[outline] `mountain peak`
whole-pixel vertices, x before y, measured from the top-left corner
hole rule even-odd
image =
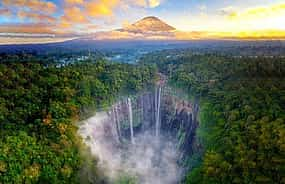
[[[163,21],[158,18],[154,16],[148,16],[138,21],[133,24],[126,26],[123,30],[125,31],[138,33],[149,32],[170,32],[176,30],[175,28],[169,25]]]
[[[144,20],[142,21],[149,20],[161,21],[158,17],[152,16],[147,16],[149,17],[145,17],[141,19],[141,21]]]

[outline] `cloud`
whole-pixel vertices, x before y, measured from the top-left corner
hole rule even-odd
[[[52,2],[40,0],[2,0],[2,4],[5,6],[14,6],[22,9],[27,8],[34,11],[43,11],[49,13],[53,13],[55,12],[57,8],[56,4],[55,4]]]
[[[225,15],[228,16],[232,14],[236,11],[234,7],[232,6],[228,6],[226,7],[225,7],[219,10],[219,12],[221,15]]]
[[[103,0],[99,1],[91,1],[84,4],[84,6],[88,15],[88,16],[95,17],[108,16],[112,16],[113,14],[113,10],[118,4],[119,6],[119,0]]]
[[[71,40],[77,38],[75,37],[66,38],[48,37],[30,37],[26,35],[18,37],[1,37],[0,35],[0,45],[4,45],[19,44],[35,44],[40,43],[38,44],[49,43],[54,43],[66,41]]]
[[[148,0],[148,5],[150,8],[154,8],[160,5],[161,1],[160,3],[160,0]]]
[[[130,3],[128,4],[132,5],[145,8],[153,8],[157,7],[161,4],[161,0],[128,0],[130,1],[126,1],[126,3]]]
[[[0,11],[0,16],[8,17],[12,15],[11,9],[10,11],[8,8],[1,8]]]
[[[85,26],[88,30],[92,32],[92,30],[94,30],[98,29],[99,26],[93,24],[89,24]]]
[[[255,31],[253,30],[234,32],[221,32],[211,33],[213,37],[223,39],[251,39],[255,40],[270,39],[277,39],[277,40],[285,38],[285,31],[280,30],[276,30],[272,29],[273,30],[259,30]]]
[[[4,24],[0,25],[0,33],[19,33],[44,34],[55,34],[55,33],[52,29],[50,24],[36,23],[31,23],[29,24]]]
[[[120,29],[121,30],[108,31],[102,32],[98,32],[92,35],[93,36],[88,38],[90,39],[99,40],[172,40],[176,39],[176,33],[174,32],[156,31],[157,32],[152,31],[136,32]]]
[[[241,31],[233,32],[229,31],[221,32],[216,32],[202,31],[182,32],[178,31],[175,33],[176,37],[176,39],[180,40],[184,40],[203,39],[226,39],[224,40],[231,39],[235,39],[239,40],[246,39],[251,40],[251,39],[255,40],[270,39],[284,39],[285,37],[285,31],[279,30],[261,30],[255,31],[249,30],[247,31]]]
[[[50,30],[54,31],[61,34],[65,33],[70,34],[71,32],[75,33],[77,32],[81,34],[85,31],[87,33],[94,32],[98,25],[93,24],[96,20],[104,24],[108,21],[108,26],[116,23],[113,21],[117,19],[117,13],[125,13],[129,15],[133,12],[137,12],[143,9],[156,7],[160,5],[161,0],[64,0],[63,3],[56,4],[50,0],[2,0],[0,4],[4,7],[0,10],[0,16],[17,15],[18,21],[22,20],[23,23],[41,24],[42,25],[49,24],[45,29],[41,28],[37,31],[33,31],[38,27],[29,29],[22,25],[19,25],[19,32],[26,32],[31,31],[31,33]],[[12,32],[17,31],[14,24],[11,28]],[[8,26],[5,30],[9,30],[9,24]],[[57,5],[61,7],[60,10]],[[109,23],[111,19],[112,23]]]
[[[138,38],[143,36],[142,34],[138,34],[126,32],[118,31],[110,31],[106,32],[98,32],[91,36],[87,37],[88,41],[89,39],[100,40],[112,40],[129,39],[133,39]]]
[[[38,34],[42,37],[65,37],[63,38],[79,36],[78,35],[74,30],[70,29],[64,29],[56,24],[42,23],[24,23],[20,24],[4,24],[0,25],[0,33],[3,38],[3,35],[10,35],[9,37],[11,37],[11,35],[14,35],[13,37],[24,37],[18,35],[24,35],[27,37],[33,37],[32,35],[36,36],[34,37],[39,37]]]
[[[54,23],[56,20],[57,19],[51,16],[38,13],[23,11],[19,11],[18,14],[17,14],[20,19],[28,19],[32,20],[36,22],[45,22]]]
[[[130,4],[141,7],[147,7],[148,5],[147,1],[145,0],[133,0],[129,2]]]
[[[202,39],[206,39],[210,38],[210,37],[209,33],[204,31],[205,32],[199,31],[186,32],[180,31],[176,31],[175,34],[175,38],[178,40],[189,40]]]
[[[113,25],[117,25],[118,21],[126,20],[123,24],[124,28],[129,26],[133,22],[128,22],[127,20],[139,19],[142,15],[147,15],[148,9],[157,7],[167,0],[65,0],[61,1],[43,0],[0,0],[0,17],[7,17],[12,16],[16,18],[16,22],[24,22],[21,24],[0,24],[0,33],[13,33],[46,34],[53,34],[61,36],[72,35],[81,35],[94,33],[97,29],[105,30]],[[285,3],[267,5],[243,9],[236,7],[230,6],[217,10],[214,15],[207,11],[207,7],[202,5],[197,7],[202,13],[205,11],[210,14],[203,14],[180,17],[173,17],[172,23],[182,30],[191,30],[188,32],[176,32],[172,34],[159,34],[139,32],[131,33],[117,30],[98,34],[100,39],[175,39],[222,38],[276,38],[280,37],[284,38],[285,26],[284,22],[285,18]],[[56,5],[54,2],[61,2]]]
[[[241,32],[246,31],[247,33],[250,29],[252,31],[265,30],[285,30],[285,24],[283,24],[283,23],[285,19],[285,3],[280,3],[278,4],[274,4],[266,6],[263,6],[253,7],[243,10],[233,10],[227,13],[225,17],[228,25],[231,25],[231,30],[234,32]]]
[[[93,24],[90,17],[83,7],[73,6],[66,6],[64,10],[64,12],[63,16],[61,16],[59,21],[55,29],[58,31],[56,32],[65,33],[69,32],[70,34],[75,33],[73,34],[77,33],[81,34],[93,32],[98,28],[98,26]]]
[[[125,28],[129,28],[127,27],[131,26],[131,23],[127,20],[124,20],[122,24],[123,29]]]
[[[61,20],[64,22],[72,24],[75,23],[80,23],[84,24],[85,23],[89,23],[89,20],[85,17],[87,17],[82,11],[79,7],[76,7],[72,6],[74,7],[69,7],[64,9],[64,16],[61,17]]]
[[[204,5],[200,5],[199,4],[198,9],[203,12],[207,10],[207,6],[203,4]]]
[[[55,36],[54,34],[50,34],[46,33],[48,34],[42,33],[44,34],[40,33],[0,33],[0,37],[7,37],[14,38],[19,37],[26,38],[24,37],[37,38],[42,38],[47,37],[54,38]]]
[[[83,4],[84,2],[84,0],[65,0],[65,3],[68,4],[72,5],[77,4]]]
[[[262,6],[258,7],[250,8],[244,11],[239,12],[235,11],[233,11],[228,15],[230,19],[235,20],[241,20],[256,19],[272,17],[276,17],[283,16],[285,15],[285,3],[280,3],[282,4],[276,4],[268,6]]]

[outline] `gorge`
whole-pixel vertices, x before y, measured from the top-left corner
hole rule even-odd
[[[197,102],[192,102],[186,98],[176,94],[179,94],[169,87],[163,84],[158,84],[154,89],[132,96],[119,98],[107,111],[101,112],[97,112],[96,115],[84,121],[80,122],[78,131],[85,143],[90,149],[92,154],[98,158],[98,165],[101,170],[105,172],[110,183],[118,183],[122,178],[127,177],[135,183],[149,184],[168,184],[177,183],[181,181],[190,167],[184,163],[192,164],[187,162],[194,154],[201,151],[201,147],[196,137],[196,131],[198,127],[198,115],[199,107]]]

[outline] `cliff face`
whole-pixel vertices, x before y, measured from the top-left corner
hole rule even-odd
[[[188,101],[180,99],[177,97],[167,94],[164,95],[163,102],[164,102],[161,110],[162,114],[161,120],[162,124],[161,129],[165,132],[171,136],[177,138],[179,145],[179,149],[183,152],[183,157],[190,156],[196,152],[198,148],[198,143],[196,139],[196,131],[198,127],[199,123],[197,119],[199,108],[198,104]]]
[[[118,134],[120,140],[131,140],[131,128],[133,128],[134,136],[146,131],[147,131],[155,135],[157,132],[177,141],[179,148],[183,154],[183,157],[191,155],[198,151],[199,145],[196,139],[196,131],[199,125],[199,123],[197,119],[199,108],[198,104],[196,103],[181,99],[173,94],[169,93],[169,89],[165,88],[161,88],[161,94],[157,94],[160,92],[158,88],[151,92],[145,93],[135,97],[132,97],[131,101],[132,105],[133,127],[130,127],[130,118],[127,99],[121,100],[113,106],[109,113],[115,124]],[[158,108],[158,96],[160,95],[160,105]],[[158,110],[159,112],[159,118],[158,115]]]

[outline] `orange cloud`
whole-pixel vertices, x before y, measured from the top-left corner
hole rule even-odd
[[[76,7],[68,7],[70,8],[65,8],[64,13],[64,17],[63,15],[62,20],[67,21],[65,22],[76,23],[87,23],[89,22],[85,15],[84,14],[81,10],[80,8]]]
[[[36,13],[24,11],[19,11],[17,15],[18,15],[19,18],[24,19],[29,19],[33,20],[37,22],[47,22],[52,23],[56,21],[57,20],[53,17],[47,15]]]
[[[199,31],[186,32],[180,31],[176,31],[175,34],[175,38],[178,40],[188,40],[203,39],[208,39],[212,36],[208,35],[211,33]]]
[[[0,16],[3,16],[8,17],[12,15],[12,14],[11,10],[10,10],[6,8],[2,8],[1,10],[0,8]]]
[[[2,4],[6,6],[14,6],[18,7],[23,8],[25,7],[35,11],[44,11],[48,13],[53,13],[55,12],[57,7],[56,6],[54,3],[46,1],[40,0],[2,0]]]
[[[3,36],[4,35],[6,34],[7,36],[12,35],[22,35],[29,37],[33,37],[35,35],[42,35],[42,37],[52,37],[56,36],[61,37],[73,37],[77,35],[72,29],[64,29],[56,24],[33,23],[27,24],[29,23],[25,24],[6,24],[0,25],[0,34],[1,32]],[[46,36],[49,35],[51,36]]]
[[[57,23],[57,29],[64,29],[71,28],[72,27],[72,23],[63,19],[62,19],[58,25]]]
[[[131,24],[128,20],[124,20],[122,24],[123,26],[123,28],[127,28],[127,27],[131,26]]]
[[[53,34],[55,33],[52,29],[50,24],[43,24],[39,23],[37,24],[8,24],[0,25],[0,33],[19,33],[44,34]]]
[[[71,29],[73,26],[78,25],[83,26],[86,24],[90,24],[90,22],[87,15],[78,7],[74,6],[70,7],[66,7],[64,10],[64,14],[60,19],[60,21],[58,25],[57,24],[57,29],[64,29],[60,31],[62,31],[67,29]]]
[[[75,4],[83,4],[84,2],[84,0],[65,0],[65,3],[72,5]]]
[[[113,15],[113,9],[119,4],[119,0],[100,0],[102,1],[90,2],[86,3],[85,6],[87,14],[92,17],[109,16]]]

